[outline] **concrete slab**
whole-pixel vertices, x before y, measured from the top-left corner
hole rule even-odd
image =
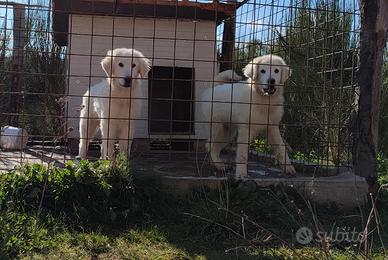
[[[249,172],[247,180],[254,181],[258,186],[263,187],[282,185],[291,186],[299,191],[308,199],[321,203],[335,203],[343,207],[356,207],[365,203],[367,198],[368,186],[364,178],[354,175],[349,167],[320,166],[308,164],[296,167],[299,171],[296,177],[291,178],[283,173],[279,168],[267,161],[252,157],[248,167]],[[219,188],[229,177],[233,176],[233,170],[226,172],[217,172],[210,166],[206,153],[178,152],[167,151],[169,152],[160,152],[134,153],[131,163],[136,177],[159,177],[164,188],[169,189],[173,192],[180,193],[190,191],[196,187]],[[0,171],[12,170],[17,165],[28,163],[41,163],[45,164],[52,163],[59,167],[64,167],[68,160],[73,160],[74,156],[68,155],[66,148],[34,146],[22,151],[0,151]]]
[[[268,162],[260,161],[250,161],[248,168],[248,177],[246,180],[254,181],[259,187],[265,187],[282,185],[293,187],[306,197],[304,198],[320,203],[336,203],[339,207],[352,208],[357,207],[365,204],[367,200],[368,186],[364,178],[354,175],[350,167],[343,166],[337,167],[328,165],[302,164],[299,162],[294,162],[299,170],[296,177],[291,177],[285,174],[277,167],[272,165]],[[168,160],[168,155],[162,153],[158,155],[147,156],[135,159],[134,164],[138,176],[145,176],[160,177],[160,181],[164,188],[172,192],[180,194],[190,191],[194,188],[202,188],[204,187],[217,189],[224,185],[226,180],[233,175],[233,168],[228,172],[219,173],[214,171],[207,161],[206,157],[200,156],[193,157],[180,155],[181,160],[175,161]]]
[[[368,186],[364,178],[354,175],[352,172],[348,171],[335,176],[325,177],[313,177],[299,176],[292,178],[246,178],[245,180],[253,181],[260,187],[280,186],[281,185],[295,188],[298,191],[307,199],[321,204],[334,203],[343,208],[354,208],[364,205],[367,201]],[[195,188],[201,188],[206,187],[212,189],[217,189],[222,187],[227,180],[227,177],[216,177],[212,176],[204,177],[180,176],[164,176],[161,178],[162,184],[167,189],[182,194]]]
[[[25,164],[41,163],[45,165],[49,163],[53,163],[56,167],[62,167],[70,160],[74,159],[72,156],[65,153],[62,148],[49,147],[45,147],[33,146],[35,147],[30,147],[22,151],[0,151],[0,171],[8,171],[13,169],[17,166]]]

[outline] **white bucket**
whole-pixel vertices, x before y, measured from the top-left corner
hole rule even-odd
[[[2,149],[13,150],[21,150],[25,148],[27,144],[28,139],[28,135],[27,131],[21,128],[14,127],[10,126],[5,126],[1,128],[0,142],[0,146]]]

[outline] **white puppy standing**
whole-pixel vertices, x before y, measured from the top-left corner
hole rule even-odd
[[[284,100],[283,93],[284,84],[290,74],[290,69],[281,57],[274,55],[266,55],[253,59],[244,69],[244,75],[249,79],[245,82],[219,85],[204,91],[201,97],[201,108],[202,112],[205,117],[212,116],[209,120],[211,128],[210,139],[207,145],[213,162],[218,169],[222,169],[225,166],[220,157],[221,150],[237,135],[236,166],[236,177],[247,177],[247,166],[249,146],[249,142],[261,132],[264,132],[268,139],[269,144],[273,147],[276,159],[284,171],[291,174],[295,173],[295,169],[291,164],[282,138],[280,134],[279,125],[284,112],[283,107]],[[228,75],[234,75],[229,72],[223,72],[215,78],[219,81],[229,81]]]
[[[101,65],[107,76],[103,81],[91,87],[83,96],[82,108],[80,116],[80,136],[79,155],[82,159],[86,158],[89,143],[96,134],[100,127],[102,137],[101,156],[103,159],[111,157],[114,151],[115,142],[118,142],[120,150],[129,154],[133,138],[135,119],[139,119],[140,109],[140,103],[136,100],[141,92],[141,79],[145,79],[150,68],[150,61],[140,52],[134,49],[119,48],[108,51],[106,57],[102,59]]]

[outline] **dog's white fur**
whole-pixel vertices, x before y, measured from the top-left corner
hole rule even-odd
[[[210,138],[207,146],[213,162],[218,169],[222,169],[225,166],[220,157],[220,152],[233,138],[237,136],[236,162],[236,177],[247,177],[247,162],[248,158],[249,142],[261,132],[265,133],[269,143],[273,148],[275,153],[275,157],[285,172],[292,174],[296,171],[291,164],[282,138],[280,134],[279,125],[283,115],[283,104],[284,100],[283,93],[284,84],[290,75],[291,71],[287,65],[281,57],[274,55],[265,55],[254,59],[245,67],[243,71],[248,80],[243,82],[225,84],[206,89],[201,96],[201,101],[211,101],[205,103],[201,102],[201,109],[204,116],[211,114],[210,123],[211,128]],[[235,77],[231,71],[227,71],[219,74],[216,78],[219,83],[230,81],[230,76]],[[275,93],[270,94],[271,90],[270,85],[276,89]]]
[[[134,49],[120,48],[108,51],[106,57],[102,59],[101,65],[107,76],[103,81],[93,86],[84,94],[80,116],[80,134],[79,157],[86,158],[89,143],[96,134],[100,127],[102,137],[101,156],[104,159],[109,158],[113,155],[115,142],[118,142],[120,151],[127,153],[129,155],[133,138],[135,119],[139,118],[140,110],[140,104],[134,100],[141,91],[141,80],[147,77],[148,72],[150,68],[150,61],[139,51]]]
[[[243,78],[232,70],[225,70],[227,71],[220,72],[214,79],[214,85],[220,85],[224,83],[230,83],[243,80],[241,79]]]

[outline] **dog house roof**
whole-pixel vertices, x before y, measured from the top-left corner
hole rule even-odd
[[[99,15],[118,16],[129,16],[159,18],[171,18],[216,21],[218,25],[225,19],[234,16],[237,8],[244,4],[247,0],[241,1],[237,1],[230,0],[226,1],[217,0],[209,1],[170,0],[53,0],[53,24],[53,36],[54,40],[59,46],[67,46],[67,36],[69,28],[69,14]]]

